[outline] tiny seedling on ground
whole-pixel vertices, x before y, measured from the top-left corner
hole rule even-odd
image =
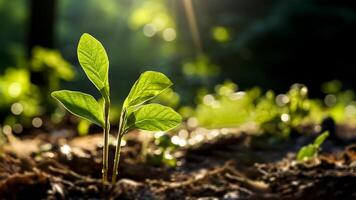
[[[313,143],[303,147],[298,151],[297,157],[297,161],[306,161],[317,156],[320,149],[320,147],[329,135],[329,133],[328,132],[324,132],[324,133],[320,135],[315,139]]]
[[[85,33],[81,37],[78,46],[77,54],[79,62],[90,81],[93,83],[100,93],[104,101],[101,103],[91,95],[76,91],[62,90],[53,92],[52,96],[56,99],[70,112],[89,121],[102,127],[104,132],[103,161],[103,182],[107,181],[108,167],[108,158],[110,126],[109,118],[110,106],[110,91],[108,74],[109,68],[109,59],[103,46],[100,42],[90,35]],[[167,131],[174,128],[180,124],[182,119],[180,115],[171,108],[157,104],[143,104],[154,98],[173,85],[171,81],[163,74],[158,72],[148,71],[142,74],[133,86],[123,105],[120,118],[119,125],[112,178],[112,183],[116,183],[116,178],[118,174],[118,170],[121,148],[122,137],[129,131],[133,129],[138,129],[152,131]]]

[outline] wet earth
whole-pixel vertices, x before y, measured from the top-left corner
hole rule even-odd
[[[182,199],[191,200],[195,199],[208,200],[222,199],[226,200],[279,199],[303,200],[316,199],[338,199],[343,200],[356,199],[356,146],[349,142],[339,142],[329,139],[323,145],[323,151],[315,158],[303,163],[295,161],[295,153],[302,145],[310,143],[316,136],[298,136],[276,144],[268,142],[264,137],[251,136],[243,133],[225,135],[194,146],[177,149],[178,164],[175,168],[150,164],[142,159],[142,142],[138,140],[135,133],[130,133],[126,138],[126,144],[122,150],[119,181],[114,185],[101,183],[102,139],[100,134],[78,137],[67,136],[63,134],[36,134],[36,136],[19,139],[8,135],[8,143],[1,147],[0,164],[0,199],[154,199]],[[110,158],[114,155],[115,147],[110,145]]]

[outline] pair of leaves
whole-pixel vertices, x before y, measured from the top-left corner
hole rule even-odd
[[[309,145],[303,147],[298,151],[297,158],[298,161],[302,161],[307,160],[313,157],[317,156],[319,149],[322,144],[326,139],[329,135],[329,133],[328,132],[324,132],[324,133],[318,136],[315,140],[313,144],[309,144]]]
[[[144,103],[159,95],[168,88],[174,84],[163,74],[158,72],[148,71],[142,74],[133,86],[124,102],[124,109],[129,110],[134,108],[139,107],[136,111],[130,112],[128,117],[126,126],[125,130],[134,129],[138,129],[152,131],[166,131],[171,129],[179,125],[182,119],[181,116],[172,109],[168,107],[157,104],[153,104],[141,105]]]
[[[84,71],[89,79],[101,93],[104,98],[109,99],[109,84],[108,77],[109,63],[107,54],[103,46],[100,42],[90,35],[86,33],[81,36],[77,49],[78,59]],[[69,111],[73,114],[86,119],[93,123],[103,127],[104,125],[103,106],[99,104],[97,100],[93,96],[81,92],[65,90],[57,91],[52,93],[52,97],[56,99]]]

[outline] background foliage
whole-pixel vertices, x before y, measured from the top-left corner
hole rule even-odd
[[[354,106],[353,93],[347,90],[356,88],[354,51],[349,51],[355,46],[356,24],[356,5],[353,1],[319,0],[192,0],[199,36],[198,41],[194,40],[189,23],[191,19],[182,0],[91,0],[81,1],[59,0],[48,1],[0,0],[0,20],[3,28],[0,34],[0,79],[1,83],[0,92],[3,97],[0,102],[2,121],[11,121],[11,125],[18,123],[13,116],[8,119],[8,114],[14,114],[10,109],[21,103],[24,116],[28,116],[29,125],[34,118],[49,113],[54,120],[64,115],[48,97],[50,92],[63,87],[90,93],[96,89],[86,81],[84,73],[77,73],[80,69],[76,53],[77,42],[81,34],[85,32],[91,33],[101,41],[106,48],[110,59],[110,75],[113,104],[119,107],[133,82],[141,72],[148,70],[161,71],[171,78],[175,85],[175,92],[169,91],[155,100],[177,108],[198,118],[208,126],[219,126],[219,120],[210,121],[203,117],[216,100],[226,107],[220,114],[225,117],[223,124],[240,124],[247,120],[255,120],[260,123],[276,119],[287,112],[292,115],[303,116],[303,106],[295,111],[291,108],[279,109],[274,100],[282,93],[293,95],[287,92],[293,83],[302,83],[308,86],[308,97],[318,97],[322,99],[309,102],[308,113],[319,120],[326,115],[316,114],[318,109],[330,113],[338,121],[348,117],[344,115],[347,106]],[[270,116],[251,114],[267,107],[273,107],[274,112]],[[248,98],[235,99],[238,92],[245,92]],[[337,79],[341,82],[333,82],[328,86],[321,88],[322,83],[331,81]],[[49,12],[50,20],[38,14]],[[328,112],[322,109],[328,102],[331,106],[326,105]],[[230,113],[231,108],[240,112]],[[348,107],[348,113],[352,113],[352,108]],[[225,85],[214,87],[226,81]],[[41,8],[43,12],[33,12]],[[117,112],[112,112],[114,120]],[[267,92],[270,88],[275,92]],[[313,113],[309,108],[315,108]],[[256,85],[261,87],[252,89]]]

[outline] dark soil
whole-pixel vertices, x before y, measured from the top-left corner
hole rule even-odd
[[[328,140],[324,145],[324,151],[316,158],[304,163],[294,162],[295,151],[312,140],[313,136],[301,136],[276,144],[262,137],[257,138],[243,134],[236,134],[226,135],[192,147],[178,150],[179,164],[175,169],[163,166],[154,166],[144,161],[140,155],[142,145],[135,135],[137,133],[130,133],[127,138],[127,142],[122,151],[120,170],[120,179],[114,186],[108,183],[102,184],[101,178],[102,149],[99,145],[102,139],[100,134],[73,138],[69,136],[41,134],[33,138],[18,140],[12,136],[8,137],[9,143],[1,148],[0,165],[0,199],[153,199],[192,199],[209,200],[222,199],[226,200],[279,199],[303,200],[316,199],[337,199],[341,200],[356,199],[356,146]],[[112,158],[114,153],[114,146],[110,147]]]

